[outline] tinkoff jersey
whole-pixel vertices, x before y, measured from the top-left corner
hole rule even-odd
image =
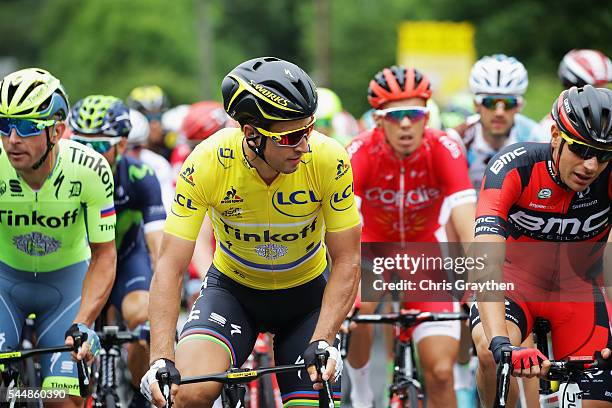
[[[115,237],[115,211],[113,203],[114,184],[111,169],[104,157],[91,149],[73,141],[61,139],[57,147],[58,155],[52,172],[38,191],[33,190],[17,173],[10,163],[6,153],[0,149],[0,237],[0,261],[15,269],[33,272],[46,272],[56,270],[88,259],[91,255],[88,242],[98,243],[112,241]]]
[[[242,284],[255,289],[282,289],[298,286],[313,279],[323,272],[327,263],[323,233],[341,231],[359,225],[360,219],[354,200],[351,165],[346,152],[338,142],[314,131],[309,138],[309,152],[304,155],[296,171],[289,174],[281,174],[269,185],[264,182],[255,169],[248,162],[242,148],[243,135],[240,129],[223,129],[197,146],[184,163],[177,184],[173,206],[166,222],[165,231],[178,237],[194,241],[198,235],[204,215],[208,212],[213,224],[216,242],[213,264],[223,273]]]

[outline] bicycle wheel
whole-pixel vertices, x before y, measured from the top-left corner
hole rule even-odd
[[[273,408],[277,406],[274,393],[274,387],[271,375],[266,375],[259,379],[258,384],[258,397],[259,407]],[[261,355],[258,365],[260,367],[270,367],[270,359],[268,355]]]
[[[415,408],[420,408],[424,407],[423,401],[419,399],[420,392],[414,384],[408,384],[406,391],[407,398],[404,407]]]

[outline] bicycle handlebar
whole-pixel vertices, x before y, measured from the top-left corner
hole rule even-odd
[[[300,364],[286,365],[253,369],[243,368],[232,368],[224,372],[200,376],[187,377],[180,380],[180,384],[190,384],[202,382],[218,382],[229,386],[233,385],[246,384],[265,375],[293,371],[297,371],[306,369],[305,363]],[[169,374],[166,369],[160,369],[156,375],[160,389],[166,402],[165,408],[171,408],[173,404],[171,397],[171,382]],[[322,373],[326,364],[328,354],[324,351],[317,355],[316,367],[318,372]],[[323,381],[324,389],[327,394],[330,408],[334,408],[333,396],[330,381]]]
[[[566,381],[570,379],[574,376],[585,372],[597,370],[612,370],[612,358],[608,359],[603,359],[600,351],[596,351],[593,357],[571,357],[566,360],[549,360],[551,366],[545,379],[549,381]],[[508,349],[503,349],[501,359],[497,369],[497,385],[494,408],[502,408],[506,407],[507,394],[513,367],[511,358],[512,352]]]
[[[30,349],[14,351],[0,352],[0,364],[10,363],[33,357],[37,355],[46,354],[50,354],[60,352],[68,352],[77,351],[81,344],[84,338],[78,336],[75,337],[73,346],[68,346],[66,345],[46,348]],[[82,397],[87,397],[89,394],[89,389],[90,381],[88,369],[84,360],[79,360],[77,363],[77,371],[79,383],[79,392]]]
[[[401,311],[398,313],[376,314],[370,315],[358,315],[350,318],[350,321],[357,323],[388,324],[394,324],[399,323],[402,327],[407,328],[412,327],[425,322],[441,321],[464,320],[468,319],[467,315],[459,312],[455,313],[451,313],[443,312],[439,313],[427,312],[415,312]]]

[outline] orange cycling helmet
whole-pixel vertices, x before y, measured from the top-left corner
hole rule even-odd
[[[429,78],[416,69],[412,68],[406,68],[402,66],[393,66],[379,71],[370,82],[368,88],[368,101],[373,108],[378,109],[387,102],[417,97],[426,100],[430,98],[432,93]]]

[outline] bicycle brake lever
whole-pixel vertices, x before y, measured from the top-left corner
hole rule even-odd
[[[77,366],[77,373],[79,384],[79,393],[81,397],[88,397],[90,393],[90,377],[88,368],[86,364],[85,360],[79,360],[76,362]],[[74,336],[72,336],[74,340],[74,351],[78,352],[78,350],[87,338],[87,333],[81,333]]]
[[[158,384],[161,392],[166,402],[163,408],[171,408],[173,404],[171,396],[171,383],[170,374],[167,368],[160,368],[156,374],[156,379],[158,380]]]
[[[328,355],[327,351],[323,350],[317,350],[315,353],[316,358],[316,362],[315,366],[322,378],[326,366]],[[328,408],[334,408],[333,394],[329,380],[325,380],[321,379],[324,387],[324,390],[327,395],[328,403]]]

